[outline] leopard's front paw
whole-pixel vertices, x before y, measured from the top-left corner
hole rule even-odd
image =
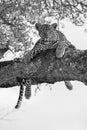
[[[66,47],[62,45],[58,45],[57,49],[56,50],[56,57],[59,58],[63,57],[63,56],[65,52]]]

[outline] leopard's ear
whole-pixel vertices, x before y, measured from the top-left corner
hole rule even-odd
[[[54,23],[50,25],[55,29],[56,29],[57,25],[57,23]]]
[[[39,31],[42,25],[40,23],[36,23],[35,26],[35,28]]]

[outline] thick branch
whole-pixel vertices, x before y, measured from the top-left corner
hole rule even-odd
[[[56,58],[55,53],[55,49],[49,50],[44,51],[37,55],[31,62],[32,63],[25,63],[21,61],[13,61],[1,62],[0,65],[0,87],[6,88],[8,87],[12,87],[18,85],[17,78],[20,78],[31,79],[31,81],[32,85],[42,83],[48,83],[52,84],[59,81],[70,80],[75,80],[83,82],[86,84],[87,82],[87,50],[82,51],[80,50],[76,50],[76,49],[72,47],[68,47],[66,51],[64,56],[62,58],[58,59]]]

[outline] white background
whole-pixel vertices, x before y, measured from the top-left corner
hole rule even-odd
[[[73,83],[72,81],[73,87],[73,91],[71,91],[67,90],[64,84],[64,82],[60,82],[56,83],[52,86],[51,84],[52,90],[50,90],[50,87],[43,84],[40,87],[40,91],[37,92],[36,97],[34,92],[36,86],[32,86],[32,96],[30,100],[23,100],[22,105],[20,109],[16,110],[13,109],[17,101],[19,92],[19,88],[17,87],[10,88],[6,89],[0,89],[0,130],[26,130],[87,130],[87,86],[80,82],[74,81]],[[81,27],[77,27],[68,22],[68,23],[65,24],[65,28],[61,28],[62,32],[66,35],[68,40],[72,42],[77,48],[82,49],[87,49],[87,33],[84,32],[85,27],[86,29],[87,23],[85,26]]]

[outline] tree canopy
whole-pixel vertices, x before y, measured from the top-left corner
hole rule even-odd
[[[37,35],[37,33],[34,27],[34,26],[36,22],[47,23],[47,18],[52,17],[54,17],[57,21],[57,23],[64,19],[68,18],[71,22],[77,26],[81,26],[85,23],[87,15],[87,1],[85,0],[11,0],[0,0],[0,51],[0,57],[1,59],[4,54],[6,52],[1,50],[4,48],[7,50],[9,50],[12,46],[12,51],[15,52],[23,51],[23,55],[35,42],[36,41],[32,39],[31,34],[35,36]]]

